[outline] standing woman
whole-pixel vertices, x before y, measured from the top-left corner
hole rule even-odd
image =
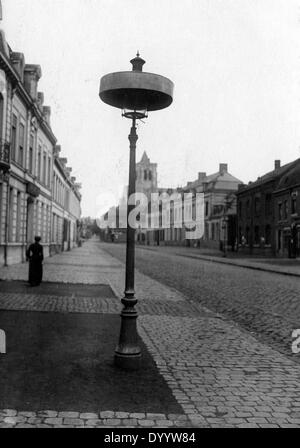
[[[29,282],[31,286],[38,286],[42,282],[43,272],[43,258],[44,260],[43,251],[43,247],[40,243],[41,239],[38,235],[35,238],[35,243],[31,244],[26,252],[26,256],[29,261]]]

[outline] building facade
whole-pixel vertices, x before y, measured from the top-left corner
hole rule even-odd
[[[51,113],[50,107],[44,105],[44,94],[38,91],[38,82],[42,74],[40,65],[25,64],[25,59],[22,53],[13,52],[6,41],[4,32],[0,31],[0,172],[0,263],[5,265],[25,261],[26,248],[34,239],[34,235],[41,235],[45,256],[51,255],[51,246],[60,242],[60,232],[55,233],[53,227],[53,215],[56,204],[54,187],[54,172],[57,164],[55,150],[57,141],[51,129],[50,121]],[[74,224],[80,217],[80,200],[79,185],[69,177],[68,167],[64,167],[63,181],[69,196],[68,206],[64,212],[73,225],[68,236],[68,248],[72,247],[75,229]]]
[[[229,245],[235,249],[237,238],[236,207],[236,198],[235,194],[242,182],[228,172],[228,164],[219,164],[219,171],[211,175],[201,172],[196,180],[192,182],[188,182],[186,186],[178,188],[162,188],[157,186],[157,164],[151,162],[145,151],[140,161],[136,165],[136,192],[144,194],[149,201],[147,207],[140,211],[139,221],[136,226],[136,238],[138,243],[148,245],[180,245],[208,247],[220,249]],[[112,207],[111,216],[117,215],[116,223],[107,228],[104,239],[108,241],[114,240],[113,235],[121,234],[120,220],[118,216],[119,207]],[[161,199],[154,207],[150,199],[154,193]],[[117,238],[122,242],[125,238]],[[168,199],[164,202],[165,194]],[[106,221],[109,214],[105,214]]]
[[[282,166],[279,160],[275,160],[274,169],[268,173],[258,178],[255,182],[251,182],[247,185],[242,185],[237,193],[238,219],[238,236],[240,249],[252,253],[269,253],[273,255],[286,256],[293,251],[295,254],[299,248],[299,224],[298,215],[300,211],[298,194],[299,188],[299,173],[300,159]]]
[[[160,235],[161,243],[172,245],[182,245],[220,249],[228,245],[234,248],[236,239],[236,198],[235,194],[242,182],[228,172],[228,164],[219,164],[219,171],[209,176],[204,172],[199,172],[198,177],[195,181],[186,183],[188,184],[182,188],[172,189],[167,190],[170,195],[181,195],[182,200],[171,204],[170,211],[170,228],[164,230]],[[195,233],[195,238],[187,238],[187,234],[193,229],[197,230],[201,237],[197,238],[197,233]],[[195,208],[202,207],[200,213]],[[184,226],[182,224],[184,216]]]
[[[80,222],[81,210],[80,206],[81,196],[79,192],[81,185],[77,183],[75,177],[71,176],[72,169],[67,166],[67,159],[60,157],[61,147],[57,145],[54,150],[53,179],[52,208],[52,221],[51,244],[51,253],[69,250],[76,246],[80,237],[80,233],[79,229],[81,224]]]
[[[289,170],[280,180],[274,193],[274,205],[275,209],[274,214],[275,218],[274,222],[275,242],[275,248],[277,255],[292,258],[300,257],[300,158],[293,168]]]
[[[236,198],[235,193],[243,182],[228,172],[228,165],[224,163],[220,163],[218,172],[208,176],[205,172],[199,172],[197,181],[192,182],[188,182],[184,188],[184,192],[190,191],[196,193],[203,193],[204,199],[204,234],[199,243],[202,247],[221,249],[225,246],[234,247],[236,239]]]

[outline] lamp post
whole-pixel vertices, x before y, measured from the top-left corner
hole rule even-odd
[[[122,116],[132,120],[129,138],[130,145],[128,197],[127,208],[127,229],[126,262],[125,290],[122,302],[124,306],[121,313],[121,325],[119,341],[115,351],[115,365],[124,369],[135,370],[140,367],[141,359],[141,350],[139,346],[136,321],[138,316],[135,306],[136,305],[134,276],[135,270],[135,227],[130,226],[129,219],[130,213],[135,207],[133,199],[135,192],[136,174],[136,144],[138,137],[136,130],[136,121],[148,117],[148,112],[164,109],[172,103],[174,85],[169,79],[159,75],[141,71],[145,62],[138,53],[136,57],[130,61],[132,65],[132,71],[117,72],[102,76],[100,84],[100,97],[102,101],[109,105],[123,110]]]

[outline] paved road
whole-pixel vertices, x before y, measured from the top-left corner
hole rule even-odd
[[[292,330],[300,327],[300,278],[242,268],[186,257],[186,250],[183,257],[163,249],[137,247],[136,254],[136,267],[142,273],[184,294],[191,303],[197,302],[237,323],[244,329],[251,332],[261,341],[276,349],[300,363],[300,355],[295,355],[291,353]],[[107,252],[123,261],[125,256],[125,245],[118,245],[107,244],[102,246]]]
[[[291,356],[290,343],[291,330],[298,327],[298,314],[299,278],[277,275],[178,256],[147,248],[137,248],[136,286],[139,312],[138,327],[139,334],[155,362],[159,371],[182,410],[179,415],[132,413],[118,409],[99,409],[99,413],[84,413],[80,403],[70,412],[61,412],[57,409],[35,411],[23,413],[24,409],[0,410],[0,427],[45,426],[57,427],[62,426],[153,426],[248,427],[300,427],[300,374],[299,355]],[[124,246],[103,244],[91,240],[82,247],[46,260],[44,281],[69,284],[62,287],[63,293],[71,292],[71,296],[61,295],[55,283],[51,285],[51,294],[38,294],[38,290],[20,293],[20,283],[14,282],[9,286],[0,281],[0,310],[50,311],[60,313],[70,312],[114,314],[120,312],[120,300],[124,287]],[[27,264],[0,268],[0,279],[21,280],[27,278]],[[115,299],[107,297],[104,289],[97,299],[92,293],[94,287],[99,284],[110,286],[116,295]],[[79,297],[86,285],[88,293]],[[73,289],[79,296],[73,297]],[[251,336],[249,329],[256,333]],[[278,353],[278,347],[284,354]]]

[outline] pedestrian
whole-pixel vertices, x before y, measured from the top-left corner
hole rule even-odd
[[[36,236],[35,239],[35,243],[31,244],[26,252],[26,257],[29,262],[29,282],[31,286],[38,286],[42,282],[43,272],[43,258],[44,260],[43,251],[43,247],[40,243],[42,237]]]

